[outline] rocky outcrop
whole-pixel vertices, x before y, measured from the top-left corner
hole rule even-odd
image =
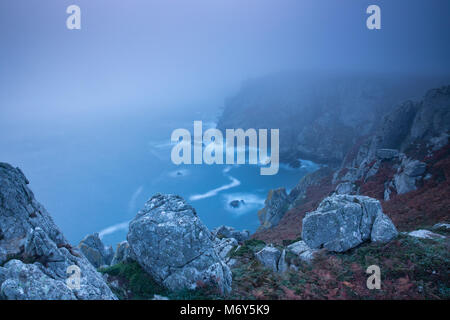
[[[235,208],[240,208],[240,207],[245,205],[245,201],[241,199],[242,200],[233,200],[229,202],[230,207]]]
[[[373,242],[378,242],[385,243],[390,241],[395,238],[398,234],[398,232],[390,218],[386,215],[380,212],[376,217],[374,222],[372,226],[372,232],[371,230],[370,240]]]
[[[111,246],[106,247],[101,240],[98,233],[96,233],[87,236],[79,243],[78,247],[85,256],[94,267],[98,268],[106,265],[110,265],[113,257],[114,256],[114,252]]]
[[[335,190],[336,194],[355,194],[358,192],[358,188],[357,187],[354,183],[346,181],[339,184],[337,186]]]
[[[0,244],[1,251],[0,260],[0,296],[5,299],[13,299],[28,300],[37,299],[41,300],[72,299],[117,299],[111,291],[101,276],[78,249],[72,247],[67,241],[43,206],[35,200],[33,193],[27,186],[29,182],[20,170],[4,163],[0,163],[0,227],[1,231]],[[74,271],[79,271],[80,281],[70,282],[74,278],[69,278]]]
[[[267,246],[255,254],[256,257],[259,262],[266,267],[270,269],[274,272],[278,272],[280,268],[278,268],[280,260],[282,253],[280,250],[272,246]]]
[[[376,156],[381,159],[384,160],[390,160],[399,156],[399,151],[395,149],[385,149],[381,148],[376,151]]]
[[[330,176],[333,171],[327,167],[322,167],[315,171],[310,173],[309,173],[302,177],[296,186],[290,191],[288,196],[284,188],[269,191],[268,195],[265,201],[265,207],[258,212],[258,216],[261,224],[256,233],[266,234],[267,231],[277,226],[289,210],[301,206],[311,200],[311,194],[307,192],[314,188],[320,188],[321,184],[323,184],[323,180]]]
[[[295,187],[290,192],[288,197],[289,205],[289,209],[294,208],[301,205],[307,201],[308,192],[309,188],[318,186],[321,184],[322,180],[332,174],[332,170],[327,167],[321,167],[321,168],[302,177]]]
[[[428,230],[422,229],[418,229],[420,230],[417,230],[407,233],[409,236],[422,239],[445,239],[446,237],[442,235],[432,232]]]
[[[212,234],[216,237],[220,239],[225,238],[231,238],[235,239],[239,242],[242,242],[249,239],[250,235],[250,231],[246,230],[240,231],[232,227],[222,225],[212,230]]]
[[[416,190],[416,182],[421,180],[423,175],[426,170],[426,164],[417,160],[410,159],[406,157],[402,157],[402,161],[393,179],[393,183],[395,187],[397,194],[403,194],[411,191]]]
[[[268,245],[259,251],[255,253],[256,259],[265,267],[270,269],[276,273],[282,273],[286,272],[290,269],[297,269],[294,265],[289,263],[287,257],[287,252],[289,252],[289,249],[282,249],[284,248],[278,249],[272,245]]]
[[[298,239],[301,235],[301,229],[302,221],[306,212],[315,210],[323,198],[331,194],[333,190],[333,186],[331,182],[333,170],[327,167],[322,167],[316,171],[305,175],[289,194],[287,202],[289,209],[283,216],[277,225],[273,226],[269,229],[260,228],[252,236],[253,239],[258,239],[270,243],[282,244],[282,240],[293,240]]]
[[[288,196],[286,192],[285,188],[278,188],[280,189],[270,190],[267,197],[265,201],[265,207],[258,211],[258,216],[261,226],[260,224],[259,230],[269,229],[270,228],[277,225],[281,219],[288,209],[289,204],[288,200]]]
[[[238,241],[234,238],[221,238],[223,239],[216,238],[214,242],[214,248],[219,256],[224,262],[228,263],[230,259],[230,258],[229,254],[233,251],[232,250],[238,247]]]
[[[132,261],[136,261],[136,258],[131,250],[129,245],[127,241],[123,241],[117,245],[117,247],[111,262],[111,265],[115,265],[119,263],[124,263]]]
[[[317,252],[318,250],[313,249],[308,246],[303,240],[293,243],[287,247],[287,250],[297,256],[300,260],[304,262],[311,263],[314,258],[314,256]]]
[[[450,231],[450,224],[446,223],[439,223],[435,224],[432,228],[432,230],[437,231],[442,231],[446,232]]]
[[[407,101],[392,109],[389,113],[385,115],[375,133],[360,146],[356,154],[350,161],[346,161],[336,173],[334,181],[338,186],[336,192],[340,194],[362,193],[372,195],[369,189],[374,189],[374,177],[381,180],[384,175],[384,181],[377,181],[384,184],[384,189],[382,193],[384,200],[390,200],[393,194],[404,194],[416,190],[426,176],[428,168],[425,162],[419,160],[431,155],[429,153],[438,150],[448,143],[448,133],[450,129],[450,86],[430,90],[424,97],[422,101],[415,102]],[[368,185],[364,188],[355,190],[356,186]]]
[[[223,293],[228,293],[231,289],[231,272],[229,268],[222,260],[214,249],[214,237],[200,220],[194,209],[179,196],[157,194],[147,201],[144,207],[130,223],[127,239],[131,249],[137,261],[155,280],[171,290],[194,289],[201,283],[215,287]]]
[[[390,220],[382,211],[381,206],[378,200],[363,196],[339,195],[334,195],[323,200],[320,204],[316,211],[308,213],[303,220],[302,233],[302,238],[309,247],[314,248],[325,248],[331,251],[339,252],[343,252],[369,240],[386,242],[391,240],[396,237],[398,233],[395,227]]]

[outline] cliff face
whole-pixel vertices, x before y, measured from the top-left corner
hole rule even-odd
[[[224,111],[218,123],[218,127],[223,130],[229,128],[280,128],[280,156],[282,161],[287,162],[300,158],[333,165],[339,165],[348,152],[360,138],[372,134],[377,126],[381,116],[394,104],[416,94],[415,89],[404,80],[400,81],[377,77],[366,78],[361,76],[334,76],[330,77],[312,76],[296,73],[284,73],[253,80],[245,84],[237,95],[227,100]]]
[[[261,240],[277,242],[284,240],[298,238],[301,233],[301,222],[306,213],[315,209],[319,201],[331,193],[365,195],[381,200],[382,207],[386,213],[402,231],[421,226],[427,226],[450,219],[450,190],[449,186],[450,176],[449,140],[450,126],[450,85],[428,91],[421,101],[407,101],[398,105],[381,118],[373,134],[365,138],[361,137],[346,154],[337,170],[319,171],[304,177],[292,191],[287,200],[290,209],[279,220],[279,224],[263,232],[257,232],[253,237]]]
[[[450,128],[450,86],[430,90],[424,97],[422,101],[416,102],[407,101],[395,108],[383,118],[381,123],[373,136],[368,138],[359,148],[356,154],[349,154],[335,175],[333,181],[337,184],[344,183],[352,187],[353,192],[374,192],[376,188],[376,180],[381,174],[385,175],[383,194],[373,194],[380,199],[389,200],[392,194],[403,194],[417,189],[426,180],[430,178],[429,172],[430,166],[426,160],[448,144],[448,140]]]

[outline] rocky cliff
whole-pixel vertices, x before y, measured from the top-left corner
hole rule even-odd
[[[0,163],[0,297],[4,299],[33,300],[49,300],[62,299],[66,300],[85,299],[117,299],[101,276],[78,249],[71,246],[57,227],[50,216],[42,205],[36,201],[32,192],[28,187],[28,181],[20,169],[14,168],[8,164]]]
[[[307,212],[316,209],[310,206],[305,206],[303,202],[315,200],[314,205],[326,196],[332,194],[361,194],[380,200],[383,208],[401,230],[426,225],[430,226],[440,221],[449,219],[450,169],[449,151],[450,115],[450,85],[440,88],[429,90],[421,100],[403,102],[396,106],[381,118],[373,133],[367,137],[362,137],[349,149],[337,170],[322,169],[304,177],[292,191],[287,200],[290,210],[280,215],[279,223],[271,229],[255,233],[254,238],[275,241],[286,239],[294,239],[300,236],[301,230],[299,223]]]

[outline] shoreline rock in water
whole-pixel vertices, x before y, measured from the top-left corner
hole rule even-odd
[[[33,193],[27,186],[29,182],[20,170],[5,163],[0,163],[0,227],[1,231],[0,246],[0,298],[10,300],[98,300],[117,299],[101,276],[92,265],[78,249],[71,246],[67,241],[43,206],[35,200]],[[71,275],[67,272],[69,267],[80,271],[80,282],[78,286],[69,287],[67,279]]]
[[[241,199],[242,200],[233,200],[229,202],[229,205],[233,208],[238,208],[244,205],[245,205],[245,201]]]
[[[180,197],[176,195],[167,195],[157,194],[145,203],[144,207],[130,223],[127,239],[131,249],[137,261],[155,280],[169,289],[175,291],[185,289],[194,289],[201,284],[215,287],[222,293],[230,293],[232,278],[230,269],[217,254],[214,248],[214,237],[198,217],[194,208],[189,205]]]

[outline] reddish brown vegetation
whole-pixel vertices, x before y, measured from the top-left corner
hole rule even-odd
[[[251,257],[240,258],[241,265],[233,270],[233,288],[239,299],[253,298],[266,300],[271,299],[293,300],[326,299],[332,300],[351,299],[448,299],[450,293],[447,263],[449,256],[449,240],[437,242],[430,240],[420,240],[400,235],[397,239],[386,244],[372,243],[367,243],[342,254],[336,254],[322,250],[315,259],[313,265],[307,265],[301,264],[298,271],[290,270],[283,274],[272,273],[269,269],[264,268]],[[377,265],[382,269],[381,290],[371,290],[367,288],[368,275],[366,271],[369,265]]]
[[[392,162],[382,162],[376,174],[370,178],[365,182],[358,181],[357,183],[360,187],[360,194],[368,196],[379,200],[383,200],[384,196],[385,182],[391,180],[395,174],[395,170],[392,167]]]
[[[423,226],[429,226],[439,222],[450,220],[450,147],[448,144],[447,146],[436,152],[430,157],[423,159],[427,164],[427,172],[431,174],[431,179],[423,181],[423,185],[417,190],[404,194],[395,196],[390,200],[382,203],[383,208],[400,230],[409,230]]]

